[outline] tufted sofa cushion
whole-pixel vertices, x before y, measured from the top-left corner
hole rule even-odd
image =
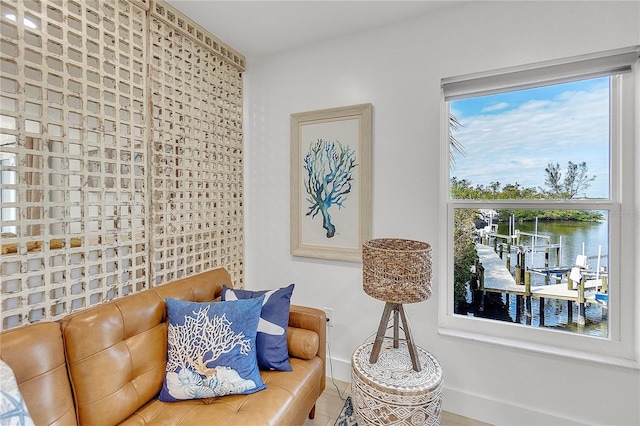
[[[313,406],[318,396],[317,390],[320,385],[320,375],[321,359],[315,358],[312,362],[291,358],[293,372],[281,372],[263,371],[260,375],[268,388],[257,393],[249,395],[232,395],[224,397],[173,402],[152,401],[124,422],[123,425],[170,425],[175,426],[186,425],[229,425],[244,426],[260,424],[287,425],[303,424],[308,410],[304,408]]]
[[[0,338],[0,358],[12,367],[18,386],[33,420],[36,425],[77,425],[71,389],[67,376],[67,366],[65,361],[62,337],[59,324],[54,322],[42,322],[3,332]]]
[[[231,282],[227,270],[217,269],[126,297],[65,317],[61,323],[65,342],[70,377],[77,404],[76,410],[80,424],[103,425],[113,425],[123,421],[156,396],[161,388],[164,377],[167,352],[167,332],[165,298],[171,298],[201,302],[212,301],[221,294],[222,285]]]

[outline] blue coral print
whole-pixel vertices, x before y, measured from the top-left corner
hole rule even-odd
[[[167,299],[170,316],[170,322],[168,328],[168,357],[165,381],[161,400],[178,400],[203,398],[253,392],[264,388],[257,369],[255,349],[255,337],[259,315],[263,297],[249,301],[204,303],[183,302]],[[235,309],[248,304],[256,306],[250,309],[254,314],[245,315],[245,309]],[[238,307],[229,303],[239,303]]]
[[[356,166],[356,152],[348,146],[344,146],[338,141],[332,142],[321,138],[310,144],[309,150],[304,159],[303,169],[307,172],[303,182],[308,195],[307,200],[310,205],[306,214],[314,218],[318,213],[322,214],[323,221],[322,226],[326,230],[326,238],[333,238],[336,232],[329,210],[334,205],[342,208],[352,189],[353,175],[353,170]]]

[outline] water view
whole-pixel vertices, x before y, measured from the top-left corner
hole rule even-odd
[[[484,263],[483,286],[472,279],[466,290],[466,304],[458,304],[457,313],[503,321],[514,322],[537,327],[545,327],[604,337],[608,336],[608,314],[606,289],[608,277],[608,220],[587,222],[577,221],[527,221],[514,224],[506,222],[479,230],[477,239],[479,260]],[[574,291],[568,291],[568,279],[574,272],[584,276],[584,304],[579,303],[579,276],[573,287]],[[526,297],[524,280],[516,283],[518,269],[524,269],[530,281],[531,297]],[[493,257],[493,263],[482,254],[489,252]],[[499,277],[500,268],[506,274],[508,265],[510,274]],[[519,235],[518,239],[507,239],[509,235]],[[507,254],[508,246],[511,250],[510,260]]]

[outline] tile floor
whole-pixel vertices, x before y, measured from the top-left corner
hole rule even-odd
[[[328,376],[327,380],[325,390],[318,400],[316,407],[316,414],[313,420],[307,419],[303,426],[333,426],[344,404],[344,399],[350,395],[350,384],[342,381],[332,380]],[[446,412],[442,412],[441,419],[441,426],[489,426],[488,424],[472,419]]]

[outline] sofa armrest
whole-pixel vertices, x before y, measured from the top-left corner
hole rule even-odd
[[[289,319],[289,326],[313,331],[317,333],[319,340],[317,356],[321,359],[324,373],[321,380],[321,388],[320,392],[324,391],[326,379],[326,316],[325,312],[319,309],[315,308],[297,305],[291,305]]]

